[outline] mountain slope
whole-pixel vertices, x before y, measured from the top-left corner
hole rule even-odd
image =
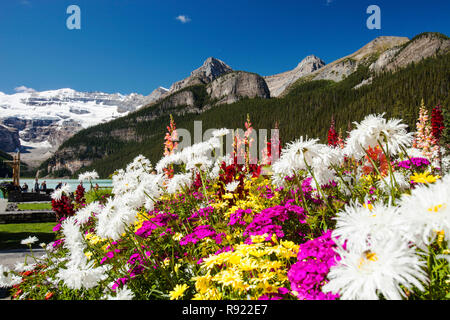
[[[319,137],[325,142],[331,118],[334,114],[337,128],[345,134],[349,123],[362,120],[364,116],[370,113],[380,113],[385,112],[388,117],[402,118],[411,128],[415,128],[415,124],[421,99],[430,107],[440,102],[443,108],[449,109],[450,79],[441,72],[450,66],[450,53],[442,56],[427,59],[418,64],[411,65],[395,73],[384,73],[374,78],[373,82],[357,90],[352,88],[371,73],[367,67],[361,67],[354,73],[339,83],[327,80],[322,80],[307,82],[298,86],[282,98],[272,99],[244,99],[231,104],[216,106],[199,114],[189,113],[173,115],[178,127],[186,129],[193,133],[193,121],[202,121],[203,131],[212,128],[242,128],[248,112],[255,129],[274,129],[274,122],[278,120],[280,127],[280,134],[282,141],[289,141],[304,135]],[[140,122],[130,119],[126,122],[121,119],[82,131],[67,141],[57,153],[59,157],[51,159],[42,166],[43,169],[53,165],[51,160],[62,164],[81,159],[90,159],[91,163],[78,171],[95,169],[104,177],[129,163],[137,154],[143,154],[154,163],[162,156],[162,144],[169,117],[165,115],[152,120]],[[92,137],[101,133],[107,135],[115,126],[133,127],[142,140],[128,143],[115,139],[96,140]]]
[[[91,164],[94,160],[114,155],[115,151],[130,145],[138,145],[157,136],[162,132],[159,126],[160,122],[164,124],[169,114],[180,117],[187,117],[192,114],[200,114],[216,106],[223,106],[237,101],[241,99],[256,98],[267,99],[271,96],[269,90],[263,78],[256,74],[240,71],[234,71],[223,74],[207,84],[197,84],[178,90],[155,103],[152,103],[116,120],[88,128],[64,142],[55,154],[39,168],[45,172],[57,175],[69,175],[83,167]],[[85,144],[88,139],[89,143]]]
[[[269,87],[270,93],[272,97],[277,97],[281,95],[290,85],[300,78],[305,76],[325,66],[325,62],[314,55],[310,55],[303,59],[294,69],[278,74],[270,76],[265,76],[264,79]]]
[[[61,89],[39,92],[33,91],[16,93],[9,95],[0,93],[0,127],[6,140],[7,131],[15,132],[13,142],[8,147],[0,142],[0,150],[11,152],[19,148],[23,153],[23,159],[31,164],[38,162],[38,164],[49,156],[48,152],[55,151],[63,141],[82,129],[126,115],[140,106],[148,103],[148,98],[138,94],[123,95],[119,94],[109,94],[98,92],[78,92],[72,89]]]
[[[345,132],[349,123],[360,120],[369,113],[379,113],[386,112],[387,116],[402,118],[410,127],[414,129],[421,98],[430,107],[440,102],[444,108],[448,108],[449,102],[450,80],[446,71],[450,69],[450,55],[446,49],[434,51],[438,54],[394,70],[384,70],[376,73],[371,67],[383,53],[381,50],[367,50],[381,47],[379,41],[377,46],[368,46],[353,56],[358,58],[357,68],[339,81],[327,80],[311,80],[311,74],[300,78],[278,98],[245,98],[230,104],[216,104],[218,99],[213,99],[208,91],[212,84],[200,84],[183,89],[155,104],[151,105],[120,119],[81,131],[63,144],[55,155],[41,166],[43,170],[56,173],[61,170],[68,174],[85,170],[96,169],[102,176],[106,176],[133,159],[137,154],[143,154],[155,163],[162,155],[162,143],[169,115],[173,114],[178,127],[193,131],[193,120],[203,121],[203,132],[209,128],[242,128],[248,112],[255,128],[269,129],[274,127],[274,122],[279,121],[282,141],[292,140],[302,135],[315,136],[325,139],[332,114],[336,120],[337,127]],[[419,37],[398,46],[398,52],[424,40]],[[227,73],[213,81],[220,81],[233,73]],[[357,87],[364,81],[368,81],[365,85]],[[315,72],[320,73],[326,66]],[[388,59],[386,65],[392,60]]]

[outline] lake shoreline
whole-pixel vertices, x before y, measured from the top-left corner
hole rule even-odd
[[[57,179],[54,178],[50,179],[38,179],[39,185],[45,180],[48,189],[55,189],[60,181],[63,185],[67,183],[70,188],[70,192],[74,192],[80,183],[79,179],[61,179],[63,178]],[[93,188],[97,183],[101,187],[112,187],[112,179],[97,179],[92,181],[92,183],[88,183],[84,182],[83,186],[87,191],[91,189],[91,184]],[[28,192],[31,192],[34,188],[35,182],[35,178],[20,178],[20,186],[23,187],[25,183],[28,185]],[[5,182],[11,182],[11,179],[0,178],[0,183]],[[0,192],[0,199],[4,198],[2,192]]]

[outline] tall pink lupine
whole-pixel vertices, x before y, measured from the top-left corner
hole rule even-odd
[[[343,130],[339,129],[339,133],[337,139],[337,146],[342,149],[345,147],[345,142],[342,137],[342,131]]]
[[[167,126],[167,130],[166,134],[164,138],[164,156],[167,156],[173,154],[178,145],[178,135],[176,129],[176,125],[172,116],[173,115],[170,115],[170,119],[169,126]],[[173,167],[169,165],[169,168],[165,169],[164,170],[166,174],[169,178],[173,178]]]
[[[270,140],[271,141],[267,141],[267,137],[265,137],[265,146],[263,150],[262,151],[262,155],[261,164],[266,165],[270,165],[279,158],[279,156],[281,152],[281,144],[279,135],[279,131],[275,132],[272,132],[272,134]],[[275,130],[279,130],[279,125],[277,120],[275,123]]]
[[[244,134],[245,155],[245,161],[246,167],[248,170],[250,163],[256,163],[256,159],[251,158],[251,154],[250,149],[251,151],[251,146],[254,142],[254,140],[251,136],[253,129],[249,114],[247,114],[247,119],[245,123],[245,128],[246,130]]]
[[[419,115],[418,120],[416,124],[417,131],[415,137],[413,141],[413,147],[421,150],[423,155],[433,161],[438,155],[439,147],[436,140],[433,136],[431,123],[428,115],[428,111],[424,105],[424,102],[422,98],[421,106],[419,110]]]

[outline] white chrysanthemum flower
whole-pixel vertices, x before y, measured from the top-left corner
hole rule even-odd
[[[190,188],[193,182],[191,173],[187,173],[183,174],[175,174],[171,179],[167,179],[166,189],[169,194],[173,194],[183,190],[183,188]]]
[[[164,174],[145,174],[141,176],[139,184],[135,190],[135,192],[127,194],[126,196],[135,198],[135,200],[128,203],[128,206],[135,209],[139,209],[140,207],[144,206],[144,208],[150,211],[154,209],[154,202],[162,195],[163,191],[162,187],[164,182],[165,176]]]
[[[395,171],[394,173],[393,171],[393,179],[391,183],[391,174],[389,173],[386,177],[382,177],[379,181],[376,182],[377,187],[386,193],[389,193],[392,187],[396,182],[396,184],[400,191],[403,191],[410,188],[410,184],[407,178],[399,171]]]
[[[68,256],[70,261],[76,265],[82,264],[87,260],[84,254],[85,244],[82,236],[82,232],[78,224],[77,225],[75,215],[64,220],[61,225],[61,230],[64,236],[63,246],[69,250]]]
[[[155,167],[155,170],[159,173],[163,173],[165,168],[166,168],[170,165],[177,165],[182,163],[184,158],[185,154],[181,152],[176,152],[170,155],[167,155],[161,158],[158,162]]]
[[[115,296],[111,295],[110,293],[104,296],[103,297],[104,300],[133,300],[134,296],[134,293],[125,285],[124,284],[123,288],[118,288],[116,291],[116,292]]]
[[[87,181],[90,182],[93,180],[98,179],[99,177],[98,173],[94,170],[93,171],[87,172],[85,172],[79,175],[78,180],[81,182]]]
[[[18,272],[22,272],[31,271],[35,269],[37,265],[37,263],[27,264],[23,263],[19,261],[14,265],[14,270]]]
[[[104,266],[96,268],[93,265],[93,261],[88,262],[84,252],[86,245],[83,239],[82,232],[76,221],[76,217],[72,216],[62,222],[62,232],[65,237],[63,246],[69,250],[68,257],[68,261],[65,268],[60,268],[56,276],[59,279],[63,281],[69,288],[76,289],[84,288],[89,289],[97,285],[99,281],[103,280],[107,277],[106,272],[108,267],[104,267]]]
[[[96,227],[96,231],[97,235],[103,238],[110,238],[113,240],[118,240],[125,231],[126,226],[131,224],[135,222],[137,213],[135,209],[131,208],[127,205],[127,201],[126,197],[120,197],[116,196],[116,197],[108,199],[105,205],[100,212],[97,217],[98,218]]]
[[[70,193],[70,186],[67,184],[64,185],[58,189],[53,191],[51,195],[51,198],[57,201],[61,200],[61,199],[64,194],[67,195]]]
[[[33,244],[38,241],[38,238],[34,236],[31,236],[27,238],[22,240],[21,243],[23,245],[29,245]]]
[[[408,235],[410,240],[415,242],[419,247],[423,248],[433,242],[438,232],[443,232],[447,241],[450,240],[450,174],[441,179],[429,186],[426,185],[418,186],[411,191],[411,195],[404,195],[399,203],[401,216],[404,224],[409,227]]]
[[[238,181],[233,181],[231,182],[227,184],[226,183],[225,190],[228,192],[234,192],[239,185],[240,182]]]
[[[61,191],[67,195],[69,195],[71,191],[70,186],[70,185],[66,183],[67,184],[65,184],[59,189],[63,190]]]
[[[351,250],[364,250],[370,245],[371,241],[386,239],[393,237],[406,232],[407,230],[404,226],[396,206],[388,206],[380,204],[372,205],[371,204],[363,206],[359,204],[352,204],[346,206],[343,210],[337,213],[335,218],[336,222],[335,229],[332,234],[336,241],[342,245],[346,242],[346,246]]]
[[[311,184],[313,188],[317,188],[316,184],[316,180],[319,185],[323,185],[328,183],[336,178],[335,171],[329,168],[325,162],[329,160],[323,160],[323,158],[321,157],[316,157],[313,161],[311,169],[314,176],[315,180],[313,179],[311,180]]]
[[[234,158],[232,154],[231,153],[227,153],[224,157],[223,160],[227,166],[232,165],[234,162]]]
[[[226,162],[227,157],[219,156],[214,163],[213,167],[211,169],[208,173],[210,178],[213,179],[213,180],[218,178],[220,174],[221,166],[224,161]]]
[[[224,128],[220,129],[216,129],[216,130],[212,132],[213,137],[217,137],[216,138],[224,136],[229,134],[232,132],[228,129]]]
[[[51,198],[54,200],[58,201],[61,200],[61,199],[63,195],[63,190],[60,188],[55,190],[51,193]]]
[[[318,144],[319,152],[319,154],[322,164],[328,167],[331,166],[339,166],[343,164],[345,155],[342,148],[321,144]]]
[[[282,149],[280,158],[285,159],[291,166],[293,170],[297,171],[306,169],[306,164],[312,165],[313,159],[320,156],[322,147],[321,145],[317,143],[319,139],[310,139],[301,137],[293,142],[288,143],[286,147]]]
[[[147,158],[142,155],[138,155],[138,156],[134,158],[133,162],[129,163],[126,168],[126,172],[135,171],[151,173],[152,169],[153,169],[151,163]]]
[[[195,156],[189,159],[186,163],[186,170],[193,172],[203,171],[207,171],[212,165],[212,161],[206,156],[205,156],[199,155],[201,156]]]
[[[23,262],[17,261],[14,266],[14,270],[17,272],[25,272],[27,268],[26,269],[27,265]]]
[[[335,266],[331,267],[328,276],[329,282],[322,287],[323,292],[339,293],[341,300],[378,300],[380,294],[385,298],[389,300],[400,300],[405,294],[400,286],[403,286],[411,290],[415,287],[421,290],[425,290],[422,284],[428,281],[426,272],[424,270],[426,264],[424,260],[418,255],[415,247],[411,246],[405,241],[399,237],[393,237],[380,241],[372,242],[370,249],[348,251],[339,246],[336,250],[341,259]]]
[[[94,287],[98,285],[99,281],[105,280],[107,277],[107,272],[111,266],[93,267],[93,261],[82,264],[73,264],[69,265],[65,268],[60,268],[57,274],[56,273],[56,278],[62,280],[69,288],[78,290],[82,288],[89,289]]]
[[[78,210],[75,214],[76,220],[77,220],[79,224],[83,224],[87,223],[90,217],[92,217],[93,213],[98,213],[102,210],[102,205],[97,201],[96,201],[89,204],[85,207]]]
[[[447,156],[443,157],[442,156],[441,162],[441,166],[443,167],[440,169],[444,172],[449,172],[450,170],[450,155]]]
[[[286,182],[284,177],[291,176],[295,173],[294,172],[287,161],[283,159],[279,159],[274,163],[273,163],[271,167],[273,173],[271,177],[272,182],[275,186],[280,187],[284,187]]]
[[[401,123],[401,120],[395,119],[387,120],[383,118],[384,114],[378,115],[367,115],[359,124],[355,122],[356,128],[349,133],[349,136],[346,141],[346,145],[344,149],[344,153],[357,159],[359,159],[366,155],[364,150],[367,150],[369,147],[374,148],[380,143],[386,151],[387,147],[389,155],[395,155],[401,151],[401,147],[405,148],[409,147],[413,139],[413,133],[408,133],[406,129],[407,125]]]
[[[6,266],[0,265],[0,288],[6,288],[11,287],[22,282],[22,278],[12,273],[10,269]]]
[[[222,143],[219,137],[213,137],[206,142],[210,145],[211,149],[218,149],[222,147]]]

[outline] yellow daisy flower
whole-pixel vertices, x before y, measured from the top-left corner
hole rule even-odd
[[[185,291],[190,287],[185,284],[181,285],[176,285],[174,289],[169,293],[170,297],[170,300],[176,300],[183,296]]]
[[[416,173],[410,177],[410,180],[416,183],[422,183],[426,184],[429,183],[433,183],[437,181],[440,177],[441,176],[434,176],[430,174],[430,172],[426,171],[428,172],[420,173]]]

